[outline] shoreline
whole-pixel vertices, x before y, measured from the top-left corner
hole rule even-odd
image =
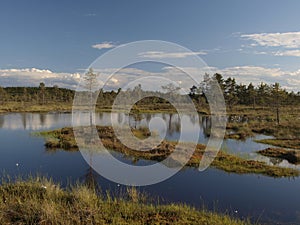
[[[288,109],[286,113],[282,115],[282,122],[278,125],[274,120],[274,116],[270,108],[256,109],[240,106],[236,110],[228,111],[226,116],[231,119],[227,122],[225,138],[228,139],[232,139],[243,140],[256,134],[263,134],[272,136],[275,138],[268,140],[258,140],[256,142],[268,144],[273,146],[297,149],[300,150],[299,137],[300,123],[299,119],[300,113],[292,107]],[[15,113],[72,113],[72,105],[50,103],[46,105],[22,103],[11,102],[6,106],[0,106],[0,114]],[[145,113],[151,114],[160,113],[167,113],[172,114],[177,112],[172,108],[165,108],[161,110],[155,109],[149,109],[145,106],[141,106],[131,112],[136,114]],[[96,107],[95,113],[108,112],[106,113],[112,112],[111,107],[105,106],[101,107]],[[197,112],[199,115],[208,117],[212,115],[205,109]],[[120,109],[118,110],[114,110],[113,112],[120,113],[125,111]],[[248,122],[240,122],[241,119]]]

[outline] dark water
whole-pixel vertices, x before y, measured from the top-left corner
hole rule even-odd
[[[300,178],[291,179],[283,178],[278,179],[257,175],[243,175],[231,174],[211,168],[203,172],[193,169],[185,169],[169,179],[161,183],[140,188],[154,197],[159,196],[166,202],[184,202],[200,208],[204,204],[207,208],[229,213],[234,216],[242,218],[250,218],[254,221],[271,224],[300,224]],[[46,114],[0,114],[0,133],[1,149],[0,166],[3,173],[12,176],[17,175],[40,174],[52,177],[63,185],[78,180],[84,181],[89,178],[91,173],[88,165],[82,157],[80,152],[48,151],[44,148],[44,138],[36,137],[31,133],[42,130],[49,130],[61,127],[71,126],[71,114],[50,113]],[[265,138],[261,135],[244,141],[224,140],[223,149],[240,155],[247,158],[252,158],[289,167],[295,167],[284,160],[280,162],[256,155],[254,151],[268,147],[268,145],[255,143],[252,139]],[[159,116],[166,122],[167,126],[161,129],[167,129],[167,139],[177,139],[180,132],[180,122],[177,115],[163,114],[146,114],[138,118],[131,118],[131,126],[145,126],[153,116]],[[190,132],[194,132],[195,126],[200,126],[201,131],[199,142],[206,144],[208,139],[209,127],[209,118],[203,116],[195,125],[195,119],[187,115],[183,119],[190,129],[185,131],[184,139],[189,140]],[[124,188],[98,175],[97,180],[103,190],[108,189],[115,191]],[[110,124],[111,115],[107,113],[98,113],[96,121],[100,124]],[[146,165],[146,161],[140,160],[137,165]],[[113,118],[119,119],[120,114],[114,114]],[[121,159],[131,163],[131,159]],[[122,158],[120,154],[116,154],[117,158]]]

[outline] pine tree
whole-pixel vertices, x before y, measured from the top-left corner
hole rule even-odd
[[[84,75],[83,79],[84,81],[84,85],[85,89],[89,92],[89,104],[90,122],[90,126],[92,126],[93,122],[93,118],[92,114],[93,108],[93,94],[94,94],[96,89],[98,85],[97,76],[97,74],[95,74],[92,68],[89,68],[88,72]]]

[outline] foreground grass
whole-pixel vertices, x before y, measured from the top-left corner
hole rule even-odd
[[[71,187],[66,190],[61,188],[50,180],[43,178],[32,178],[26,181],[19,180],[14,183],[5,183],[0,186],[0,223],[3,224],[99,224],[178,224],[217,225],[221,224],[226,225],[243,225],[250,224],[250,222],[231,218],[227,215],[219,214],[202,209],[200,210],[181,204],[173,204],[163,205],[147,203],[144,197],[133,188],[129,188],[123,196],[115,197],[108,194],[104,195],[97,193],[95,189],[81,184]]]
[[[294,177],[299,176],[299,171],[291,168],[283,168],[278,166],[268,165],[264,162],[243,159],[237,156],[220,151],[212,163],[211,166],[224,171],[232,173],[244,174],[249,173],[260,174],[275,177]],[[168,141],[164,140],[160,145],[152,149],[141,151],[131,149],[123,145],[115,136],[112,127],[102,126],[97,127],[99,137],[100,137],[103,144],[107,149],[110,149],[130,157],[134,158],[134,160],[138,159],[142,159],[158,161],[162,161],[173,152],[176,146],[177,142]],[[75,140],[72,128],[63,128],[58,130],[41,132],[40,134],[47,138],[45,145],[49,150],[62,149],[72,151],[79,150]],[[206,146],[198,144],[192,156],[185,166],[197,168],[205,150]],[[149,132],[146,128],[142,130],[133,130],[133,132],[137,137],[150,136]],[[182,148],[181,151],[183,158],[186,149]],[[81,128],[83,133],[85,128]],[[174,163],[176,164],[176,159],[174,159]],[[186,143],[187,147],[190,143]],[[165,165],[169,167],[173,165]]]

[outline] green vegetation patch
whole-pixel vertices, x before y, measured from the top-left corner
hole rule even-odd
[[[299,176],[299,171],[295,169],[268,165],[266,163],[253,160],[249,160],[243,159],[237,156],[220,151],[211,165],[219,169],[229,172],[243,174],[250,173],[261,174],[273,177],[294,177]],[[98,126],[97,128],[98,134],[104,146],[108,149],[118,152],[135,159],[142,159],[158,161],[162,161],[174,151],[177,143],[175,142],[163,140],[157,147],[142,151],[131,149],[121,143],[115,136],[112,127],[106,126]],[[75,140],[72,128],[64,128],[56,130],[39,133],[46,137],[46,141],[45,146],[50,149],[79,150]],[[192,156],[187,163],[186,166],[191,167],[195,167],[197,168],[205,150],[206,146],[198,143]],[[132,132],[138,137],[146,137],[150,135],[149,131],[146,129],[133,129]],[[185,157],[186,149],[182,148],[181,155],[177,154],[173,160],[168,160],[169,164],[165,166],[172,166],[172,163],[176,164],[181,157]],[[190,145],[190,143],[184,143],[184,145]]]

